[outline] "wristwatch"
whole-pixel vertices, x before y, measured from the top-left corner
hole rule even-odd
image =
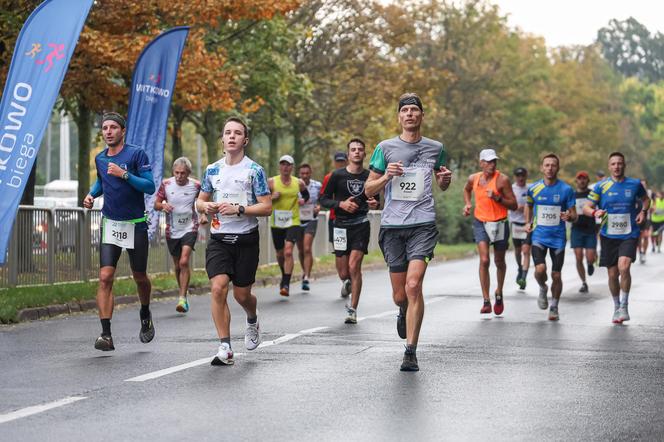
[[[129,176],[129,173],[126,171],[125,171],[122,176],[122,179],[127,180],[128,180]]]
[[[238,217],[244,214],[245,212],[245,207],[241,205],[239,207],[238,205],[238,210],[237,215]]]

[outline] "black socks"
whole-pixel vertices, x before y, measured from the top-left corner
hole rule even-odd
[[[149,319],[150,315],[150,313],[149,304],[143,305],[142,303],[139,315],[141,320],[145,320]]]
[[[110,318],[108,319],[102,319],[100,320],[102,328],[102,335],[107,336],[111,336],[111,322]]]

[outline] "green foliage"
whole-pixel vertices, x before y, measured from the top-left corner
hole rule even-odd
[[[434,196],[436,208],[436,222],[439,233],[439,242],[446,244],[467,243],[473,241],[472,224],[471,218],[464,217],[462,212],[464,207],[463,190],[467,177],[455,173],[451,184],[447,191],[443,192],[434,185]]]

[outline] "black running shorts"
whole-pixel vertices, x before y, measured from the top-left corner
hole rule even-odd
[[[610,238],[600,235],[601,247],[599,266],[604,267],[613,267],[618,265],[619,256],[629,257],[633,263],[636,259],[638,244],[638,238],[620,239],[616,239]]]
[[[169,252],[172,257],[180,257],[182,253],[183,246],[188,246],[195,250],[194,248],[197,238],[197,232],[188,232],[180,238],[174,239],[166,239]]]
[[[370,239],[370,223],[368,221],[362,223],[344,226],[335,225],[335,228],[342,228],[346,229],[347,246],[345,251],[338,250],[334,250],[335,256],[340,257],[350,254],[352,250],[360,251],[366,255],[368,252],[368,247]]]
[[[292,243],[296,243],[303,238],[303,230],[302,226],[298,225],[296,226],[292,226],[285,229],[271,227],[271,233],[272,239],[275,250],[281,250],[284,248],[286,240],[287,241]]]
[[[548,251],[552,261],[552,266],[551,270],[554,272],[561,272],[564,263],[565,253],[565,248],[559,249],[555,249],[544,246],[536,243],[532,244],[531,253],[533,261],[536,266],[542,264],[546,264],[546,256]]]
[[[147,270],[149,244],[147,227],[146,223],[134,224],[134,249],[126,249],[129,256],[131,271],[144,274]],[[100,254],[100,267],[110,266],[116,268],[117,264],[122,252],[122,248],[113,244],[102,243],[99,250]],[[101,238],[104,237],[102,232]]]
[[[259,261],[259,234],[257,228],[255,231],[245,234],[212,234],[208,243],[206,251],[206,271],[210,279],[221,274],[227,274],[236,287],[246,287],[252,285],[255,281],[255,277]]]

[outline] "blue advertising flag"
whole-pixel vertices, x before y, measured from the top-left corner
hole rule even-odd
[[[126,143],[144,149],[151,163],[155,186],[158,190],[162,179],[164,149],[171,98],[174,90],[180,61],[189,27],[177,27],[166,31],[159,35],[144,48],[137,61],[133,73],[127,121]],[[149,238],[153,237],[159,218],[153,208],[156,192],[152,195],[145,195],[146,207],[149,213]]]
[[[34,10],[23,26],[16,43],[0,106],[0,196],[0,264],[4,264],[8,242],[20,200],[37,155],[41,141],[79,36],[94,0],[47,0]]]

